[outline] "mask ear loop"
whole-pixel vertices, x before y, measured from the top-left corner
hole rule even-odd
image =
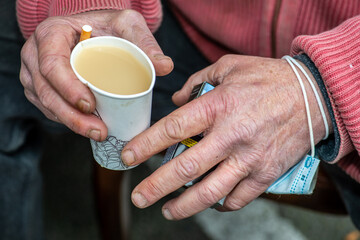
[[[297,70],[291,60],[291,57],[289,56],[284,56],[283,59],[284,59],[288,62],[296,76],[299,82],[304,99],[306,112],[307,116],[308,125],[309,129],[310,140],[311,152],[311,156],[314,157],[315,155],[315,146],[313,132],[311,117],[311,115],[308,100],[306,92],[302,79],[299,74]]]
[[[325,137],[322,139],[325,140],[328,138],[329,134],[329,127],[325,113],[323,105],[321,101],[318,93],[314,84],[311,80],[311,79],[303,67],[294,59],[290,57],[289,56],[289,60],[297,66],[305,76],[307,79],[313,91],[317,101],[323,120],[325,128]]]

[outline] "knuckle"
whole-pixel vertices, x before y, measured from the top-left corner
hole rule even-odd
[[[145,35],[139,40],[138,45],[146,51],[147,50],[151,48],[151,47],[155,47],[156,46],[155,44],[155,40],[152,35],[147,35],[147,34]],[[134,28],[141,29],[143,29],[139,26],[134,26]]]
[[[270,168],[273,163],[272,161],[269,161],[269,159],[266,155],[267,151],[267,147],[263,144],[260,144],[260,142],[257,146],[253,145],[251,149],[247,152],[247,158],[252,161],[254,162],[253,168],[260,166],[262,167],[259,169],[263,169],[269,165]]]
[[[59,91],[65,100],[66,100],[74,105],[79,101],[81,97],[80,96],[78,92],[75,92],[80,89],[78,88],[74,88],[74,85],[72,81],[62,81],[63,85],[61,87],[61,92],[59,89]]]
[[[76,133],[83,135],[85,135],[85,130],[83,133],[82,129],[82,125],[79,120],[71,118],[66,121],[67,128],[68,127],[73,131]]]
[[[248,181],[247,188],[244,189],[244,192],[249,196],[253,196],[253,198],[254,198],[260,194],[264,191],[265,191],[267,185],[264,184],[258,181],[258,177],[257,175],[255,179],[254,177],[249,179],[251,181]]]
[[[153,144],[155,143],[151,137],[152,136],[144,135],[139,139],[141,142],[141,144],[138,144],[142,146],[142,151],[138,151],[137,154],[138,157],[141,158],[151,155],[150,150],[155,148],[156,146]]]
[[[134,10],[130,9],[125,9],[115,16],[112,27],[115,30],[119,28],[124,29],[120,32],[124,32],[126,30],[132,30],[132,28],[134,25],[138,25],[141,21],[144,21],[143,16],[138,12]],[[130,27],[129,29],[129,25],[130,23]],[[126,25],[126,29],[125,27]]]
[[[185,210],[176,205],[174,206],[173,206],[171,210],[172,214],[173,217],[177,219],[180,219],[185,218],[189,216],[189,214],[187,214]]]
[[[94,128],[89,125],[88,124],[86,120],[79,115],[72,109],[67,111],[60,110],[56,110],[60,113],[55,115],[59,116],[59,120],[62,122],[75,133],[85,136],[88,136],[89,131]]]
[[[26,89],[24,91],[25,98],[26,97],[30,102],[35,103],[36,99],[33,93]]]
[[[148,194],[148,199],[157,199],[163,196],[164,194],[163,190],[159,187],[159,184],[151,179],[148,179],[145,183],[145,188],[146,188],[149,195]]]
[[[198,199],[200,203],[206,206],[210,206],[217,202],[222,197],[221,194],[221,190],[215,186],[214,185],[204,184],[203,184],[199,190],[198,193]]]
[[[35,38],[37,41],[42,39],[44,37],[48,35],[50,30],[54,25],[54,19],[57,19],[54,17],[50,18],[49,18],[39,24],[35,30],[34,33]]]
[[[226,200],[224,204],[224,206],[227,210],[234,211],[241,209],[241,208],[245,206],[242,204],[241,203],[238,199],[236,199],[229,197],[230,198],[226,198]]]
[[[34,46],[30,46],[33,44],[33,37],[31,36],[25,43],[22,48],[20,53],[21,59],[26,60],[28,60],[26,59],[30,56],[31,48]]]
[[[41,103],[46,109],[51,109],[53,105],[54,101],[54,96],[48,90],[43,87],[38,92],[38,96]]]
[[[165,124],[164,122],[165,130],[165,136],[170,140],[177,140],[175,141],[182,139],[182,137],[184,134],[184,130],[178,118],[168,116],[170,117],[165,118]]]
[[[250,173],[250,169],[241,161],[232,156],[229,156],[227,160],[222,163],[226,166],[226,167],[228,174],[230,174],[234,176],[236,178],[242,178],[248,176]]]
[[[20,75],[19,76],[21,84],[22,84],[25,89],[29,89],[31,85],[31,81],[29,76],[22,67],[20,71]]]
[[[241,194],[238,192],[234,194],[229,195],[225,200],[224,205],[227,209],[233,210],[237,210],[244,207],[245,206],[255,199],[262,193],[266,190],[267,186],[268,185],[259,184],[256,180],[250,179],[249,180],[251,181],[247,181],[246,186],[243,186],[241,190]]]
[[[207,128],[206,130],[210,130],[209,129],[214,123],[217,117],[222,114],[221,111],[221,107],[217,106],[218,103],[216,95],[213,99],[203,100],[205,99],[195,99],[198,101],[194,102],[190,102],[188,105],[191,110],[191,117],[196,119],[199,124],[199,125],[203,126]],[[187,117],[183,117],[178,120],[184,123],[187,123]],[[189,127],[191,127],[190,124]]]
[[[142,15],[137,11],[130,9],[125,9],[123,10],[122,10],[120,15],[122,19],[126,19],[124,20],[131,22],[136,22],[137,20],[142,18]]]
[[[243,142],[248,143],[252,143],[256,141],[257,139],[258,132],[258,128],[256,122],[256,121],[251,118],[246,118],[248,119],[239,122],[237,126],[236,133],[238,134],[238,138]]]
[[[289,169],[285,166],[284,165],[281,160],[277,158],[273,158],[267,159],[264,157],[262,159],[261,157],[261,162],[262,168],[258,170],[261,171],[261,175],[259,179],[262,179],[266,181],[268,179],[273,180],[281,175]]]
[[[230,54],[225,54],[227,55],[223,55],[218,61],[219,63],[223,63],[225,64],[229,62],[232,62],[233,60],[234,55]]]
[[[281,170],[280,172],[279,168],[274,168],[268,169],[270,168],[263,168],[268,170],[264,171],[261,171],[261,174],[258,174],[257,178],[256,179],[257,184],[258,184],[261,186],[269,186],[273,181],[281,176]]]
[[[234,63],[234,58],[237,56],[232,54],[228,54],[223,56],[217,61],[217,66],[221,68],[228,68],[228,67],[233,65]]]
[[[219,89],[221,88],[221,94],[218,94],[216,98],[216,99],[213,100],[218,102],[217,103],[215,106],[217,107],[219,114],[227,116],[228,115],[230,116],[238,106],[238,100],[237,98],[238,94],[234,91],[237,91],[229,87],[220,86]]]
[[[56,68],[58,62],[56,57],[52,55],[44,55],[39,57],[39,68],[40,72],[46,79],[50,79],[52,71]]]
[[[34,32],[35,39],[38,40],[42,38],[42,37],[47,35],[48,33],[48,29],[47,25],[49,20],[48,21],[44,22],[46,21],[40,23],[37,27]]]
[[[199,164],[196,160],[187,158],[184,158],[176,162],[175,171],[179,178],[184,181],[189,181],[193,179],[198,176],[200,169]]]
[[[197,85],[197,82],[195,80],[200,77],[201,77],[201,71],[197,71],[197,72],[191,74],[189,78],[188,82],[192,82],[192,85],[190,86],[191,90]]]

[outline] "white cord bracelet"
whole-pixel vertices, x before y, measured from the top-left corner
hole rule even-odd
[[[312,126],[311,115],[308,100],[306,92],[302,79],[299,74],[296,68],[292,62],[290,56],[284,56],[283,59],[284,59],[288,62],[296,76],[300,84],[304,99],[307,117],[309,129],[310,139],[311,152],[311,156],[314,157],[315,153],[315,146],[313,132]]]
[[[324,140],[328,138],[329,134],[329,128],[323,105],[322,104],[321,100],[314,84],[311,80],[311,79],[307,73],[304,69],[296,60],[289,56],[284,56],[288,59],[298,67],[305,76],[309,83],[313,91],[317,101],[323,120],[325,128],[325,137],[322,139]]]

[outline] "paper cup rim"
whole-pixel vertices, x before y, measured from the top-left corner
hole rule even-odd
[[[144,96],[148,94],[152,91],[155,84],[155,70],[153,65],[149,57],[137,46],[131,42],[125,39],[119,37],[109,36],[101,36],[97,37],[93,37],[82,41],[77,44],[74,48],[71,53],[70,60],[70,64],[72,68],[73,71],[80,81],[86,85],[92,90],[102,95],[113,98],[122,99],[131,99],[138,98]],[[78,73],[74,66],[75,55],[72,53],[79,48],[83,47],[83,45],[89,42],[96,41],[100,40],[98,39],[106,39],[118,41],[122,42],[137,50],[144,58],[148,64],[150,68],[151,72],[151,83],[148,89],[145,91],[139,93],[133,94],[125,95],[110,93],[99,88],[87,81]]]

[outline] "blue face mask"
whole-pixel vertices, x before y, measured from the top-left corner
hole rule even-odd
[[[266,191],[267,193],[282,194],[311,194],[315,186],[317,177],[317,171],[320,160],[309,155],[306,155],[301,161],[291,168],[271,185]]]

